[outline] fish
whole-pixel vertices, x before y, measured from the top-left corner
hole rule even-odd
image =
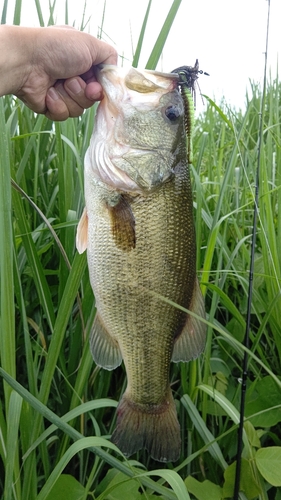
[[[205,322],[205,307],[196,272],[196,247],[191,184],[190,180],[185,129],[185,104],[178,86],[178,74],[102,65],[97,72],[97,78],[103,89],[104,96],[97,109],[93,132],[84,162],[85,208],[77,228],[76,245],[79,253],[86,251],[91,284],[95,298],[96,313],[90,337],[90,348],[96,365],[111,371],[124,362],[128,385],[117,407],[117,423],[111,439],[127,457],[142,449],[146,449],[152,458],[161,462],[174,462],[179,458],[181,449],[180,427],[170,383],[170,362],[186,362],[197,357],[204,349],[206,333]]]

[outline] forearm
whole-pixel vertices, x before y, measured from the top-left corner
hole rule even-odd
[[[37,28],[32,29],[23,27],[6,25],[0,25],[0,96],[15,93],[21,88],[30,71],[35,35]]]

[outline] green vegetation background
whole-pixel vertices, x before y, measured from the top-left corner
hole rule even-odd
[[[196,361],[171,366],[171,381],[182,431],[182,451],[179,463],[163,465],[153,462],[144,451],[127,461],[109,440],[115,424],[115,408],[125,385],[124,371],[122,367],[110,373],[95,366],[88,349],[88,337],[95,312],[93,295],[89,282],[85,255],[78,255],[75,248],[76,227],[83,208],[83,159],[92,131],[95,108],[89,110],[80,118],[57,124],[35,114],[10,95],[0,99],[0,272],[1,276],[0,357],[0,498],[4,500],[58,500],[119,499],[134,500],[145,498],[217,500],[232,498],[233,490],[241,389],[241,379],[248,287],[256,169],[259,140],[261,144],[260,196],[253,282],[249,360],[240,499],[281,500],[281,297],[281,169],[280,84],[277,80],[268,82],[265,106],[262,138],[258,134],[261,106],[261,90],[253,84],[251,96],[246,95],[246,111],[242,113],[206,98],[205,111],[196,118],[194,137],[194,162],[192,167],[198,272],[206,300],[208,339],[204,354]],[[147,64],[152,69],[156,66],[181,0],[174,0]],[[149,1],[133,63],[137,65],[144,37],[150,36],[145,30],[150,5]],[[39,0],[36,5],[40,25],[54,24],[55,2],[50,5],[50,18],[44,21]],[[22,3],[15,1],[14,24],[20,24]],[[7,0],[2,10],[2,23],[6,18]],[[82,30],[87,20],[81,19]]]

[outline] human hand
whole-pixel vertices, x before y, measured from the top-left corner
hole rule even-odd
[[[117,64],[117,54],[114,48],[107,44],[86,33],[67,27],[30,28],[14,26],[0,26],[0,36],[6,45],[11,57],[7,58],[1,66],[1,55],[0,58],[1,73],[4,77],[4,82],[0,83],[0,94],[13,93],[18,97],[30,108],[37,113],[43,113],[52,120],[64,120],[69,117],[79,116],[96,101],[102,99],[102,86],[95,80],[94,66],[100,63]],[[11,40],[9,47],[7,38]]]

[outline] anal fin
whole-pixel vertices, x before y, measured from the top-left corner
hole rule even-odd
[[[90,338],[90,349],[94,360],[97,365],[102,367],[108,370],[112,370],[121,364],[122,360],[122,355],[119,346],[117,342],[108,332],[103,323],[99,314],[97,312],[94,322]]]
[[[206,324],[201,321],[201,318],[205,319],[205,310],[204,301],[197,277],[196,279],[191,302],[189,308],[189,310],[196,314],[199,317],[188,315],[186,322],[179,335],[175,338],[172,356],[172,362],[178,362],[182,361],[185,362],[197,358],[204,349],[206,340]]]

